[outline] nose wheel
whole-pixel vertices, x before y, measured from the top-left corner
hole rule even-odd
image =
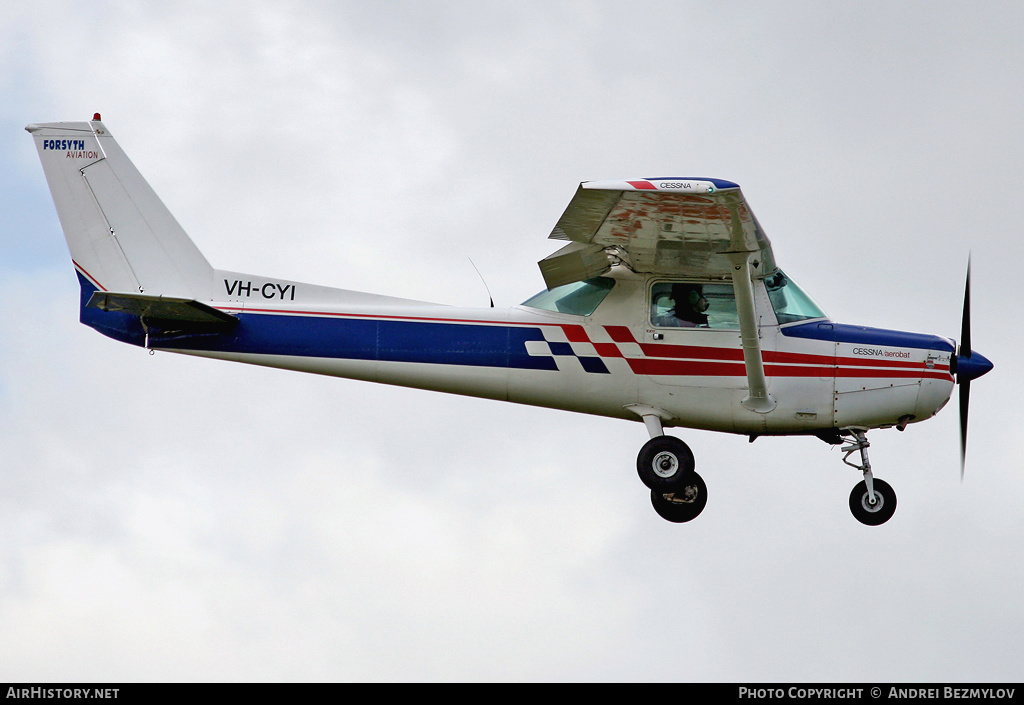
[[[851,511],[856,519],[865,525],[876,526],[884,523],[894,515],[897,502],[895,492],[889,484],[882,480],[874,478],[873,482],[874,497],[870,495],[865,481],[858,483],[852,490],[849,501]]]
[[[892,487],[884,481],[873,477],[867,451],[869,445],[864,429],[849,429],[842,432],[844,436],[850,436],[850,444],[840,449],[845,453],[843,462],[862,471],[864,479],[853,488],[849,501],[851,512],[856,519],[865,525],[874,526],[883,524],[893,516],[897,505],[896,495]],[[849,455],[859,451],[862,463],[858,464],[849,461]]]

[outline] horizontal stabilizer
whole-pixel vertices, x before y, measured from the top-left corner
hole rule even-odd
[[[238,322],[238,318],[195,300],[171,297],[153,296],[141,294],[104,292],[95,291],[86,306],[108,312],[120,312],[138,316],[145,325],[182,333],[213,333],[231,330]]]

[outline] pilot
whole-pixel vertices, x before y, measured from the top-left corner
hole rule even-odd
[[[707,326],[708,318],[706,314],[709,304],[707,300],[703,295],[701,285],[695,284],[672,284],[671,294],[662,294],[656,297],[652,314],[652,323],[657,326],[668,327],[686,327]]]

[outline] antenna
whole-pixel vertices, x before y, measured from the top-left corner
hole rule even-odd
[[[468,258],[471,264],[483,283],[486,290],[488,294],[491,308],[494,308],[494,301],[488,286],[487,285],[485,280],[479,270],[473,262],[471,258]]]

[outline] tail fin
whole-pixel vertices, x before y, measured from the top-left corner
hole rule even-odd
[[[208,300],[212,296],[213,269],[116,142],[96,115],[94,121],[33,124],[25,128],[33,135],[72,258],[81,275],[99,290]]]

